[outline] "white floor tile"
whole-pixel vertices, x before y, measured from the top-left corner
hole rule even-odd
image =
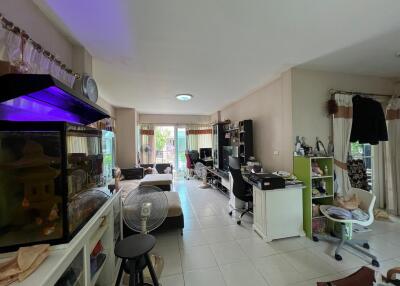
[[[209,246],[195,246],[193,247],[181,249],[182,267],[184,271],[188,271],[193,270],[210,267],[216,267],[217,265],[215,258]]]
[[[272,248],[278,252],[282,252],[283,253],[298,250],[303,249],[305,248],[304,244],[300,243],[298,239],[296,238],[286,238],[284,239],[274,240],[268,244],[272,247]]]
[[[334,273],[336,270],[327,262],[307,249],[302,249],[304,250],[300,250],[282,254],[283,258],[291,265],[300,273],[301,273],[304,278],[309,279],[315,278]]]
[[[178,231],[172,231],[156,235],[157,243],[152,252],[161,255],[164,259],[164,269],[162,273],[161,283],[165,286],[219,285],[274,286],[294,285],[299,286],[315,286],[317,281],[328,281],[345,277],[358,270],[361,266],[370,264],[370,260],[351,250],[343,249],[341,253],[343,260],[338,262],[334,258],[334,251],[337,245],[321,241],[316,243],[305,237],[292,238],[277,240],[267,243],[260,238],[252,229],[252,218],[249,214],[244,217],[240,226],[236,224],[235,215],[231,218],[228,214],[228,199],[216,190],[199,188],[200,181],[194,180],[181,180],[175,181],[174,188],[180,195],[185,221],[185,229],[182,237]],[[372,252],[377,256],[381,266],[378,271],[386,272],[390,268],[400,265],[400,223],[376,221],[371,227],[371,231],[354,235],[355,238],[364,238],[369,240]]]
[[[249,259],[245,252],[240,248],[239,244],[234,241],[230,241],[230,242],[219,243],[211,245],[211,248],[219,265],[224,265],[243,260],[247,260]]]
[[[209,286],[213,285],[218,286],[226,286],[222,274],[219,269],[218,267],[214,268],[209,268],[201,269],[185,272],[184,271],[185,286],[205,286],[209,285]]]
[[[254,265],[263,276],[270,286],[284,286],[289,285],[307,280],[307,277],[297,271],[294,266],[293,266],[287,262],[282,254],[274,255],[253,260]]]
[[[184,283],[183,275],[181,274],[177,274],[179,275],[175,275],[164,277],[162,277],[159,282],[163,285],[161,286],[185,286],[185,281]]]
[[[219,228],[211,228],[203,229],[202,232],[204,237],[209,244],[221,242],[233,241],[235,239],[233,233],[232,233],[230,228],[225,227],[221,227]]]
[[[185,231],[184,230],[183,235],[178,238],[179,243],[179,247],[182,248],[192,246],[196,246],[203,245],[207,244],[207,241],[205,239],[201,230],[188,230],[190,231]]]
[[[258,272],[250,261],[243,261],[221,266],[221,271],[227,285],[232,286],[268,286],[267,282],[263,278],[259,272]]]
[[[278,252],[269,245],[269,244],[264,241],[260,239],[254,239],[249,238],[245,239],[237,240],[237,242],[248,257],[253,259],[267,256],[272,255],[277,253]]]

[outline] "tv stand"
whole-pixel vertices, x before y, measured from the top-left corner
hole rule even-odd
[[[213,188],[218,190],[226,196],[229,197],[230,188],[229,177],[229,172],[217,169],[209,168],[207,168],[207,178],[208,182]]]

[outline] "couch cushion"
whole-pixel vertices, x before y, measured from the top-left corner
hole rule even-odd
[[[148,174],[140,181],[140,185],[150,185],[157,186],[164,185],[168,185],[172,184],[173,177],[172,174]]]
[[[163,193],[167,194],[166,195],[168,199],[168,204],[169,206],[168,213],[167,217],[175,217],[180,216],[182,215],[182,211],[180,199],[179,194],[176,192],[167,192],[169,191]]]

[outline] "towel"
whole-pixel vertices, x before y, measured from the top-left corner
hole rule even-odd
[[[41,244],[28,247],[21,247],[17,252],[17,256],[7,261],[0,264],[0,286],[5,286],[17,281],[21,282],[25,279],[37,269],[44,260],[48,257],[49,253],[49,244]]]

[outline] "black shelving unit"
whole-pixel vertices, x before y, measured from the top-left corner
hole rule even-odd
[[[246,163],[249,159],[249,157],[254,156],[253,147],[253,127],[252,120],[245,120],[239,122],[239,156],[241,163],[242,164],[246,164]]]
[[[227,144],[227,140],[225,139],[224,124],[222,123],[217,123],[212,126],[213,134],[212,144],[213,152],[213,158],[214,168],[218,169],[222,169],[223,165],[223,155],[222,157],[223,150],[223,146]]]

